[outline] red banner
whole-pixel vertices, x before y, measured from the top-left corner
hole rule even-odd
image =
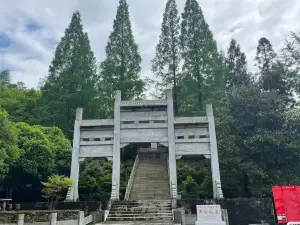
[[[299,222],[300,222],[300,186],[273,186],[272,189],[275,206],[276,214],[278,222],[278,223]]]

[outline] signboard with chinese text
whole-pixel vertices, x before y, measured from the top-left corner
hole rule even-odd
[[[221,209],[220,205],[197,205],[197,221],[222,221]]]
[[[273,186],[272,189],[275,208],[278,223],[299,222],[300,222],[300,186]]]

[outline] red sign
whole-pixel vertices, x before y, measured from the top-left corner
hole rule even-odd
[[[273,186],[272,189],[276,212],[278,223],[299,222],[300,222],[300,186]]]

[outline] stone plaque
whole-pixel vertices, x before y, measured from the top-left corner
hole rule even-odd
[[[197,205],[197,220],[195,224],[198,225],[210,224],[213,225],[225,225],[225,222],[222,221],[222,213],[220,205]]]

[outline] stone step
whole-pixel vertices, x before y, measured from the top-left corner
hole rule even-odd
[[[151,186],[149,188],[149,184],[148,186],[143,184],[136,184],[131,188],[133,189],[149,191],[149,190],[160,191],[168,191],[170,190],[168,186],[167,187],[163,186],[164,187],[158,186],[157,185]]]
[[[153,197],[153,199],[167,199],[170,197],[163,197],[170,194],[166,192],[167,193],[142,193],[132,194],[131,197],[135,197],[139,196],[141,200],[142,199],[146,197],[147,197],[147,198],[147,200],[151,200],[151,198],[148,198],[149,197]],[[138,199],[139,198],[135,199],[138,200]]]
[[[159,190],[156,191],[152,189],[135,188],[132,188],[132,195],[137,194],[148,194],[146,193],[151,194],[169,194],[169,189]]]
[[[173,214],[172,212],[164,213],[159,212],[149,213],[138,213],[140,212],[133,213],[135,212],[130,213],[126,212],[128,213],[121,212],[123,213],[119,212],[118,212],[111,213],[110,217],[117,217],[115,216],[122,217],[138,217],[142,215],[143,216],[151,217],[162,216],[172,216]]]
[[[121,206],[113,206],[112,205],[111,210],[133,210],[131,211],[138,210],[149,210],[156,209],[163,210],[167,210],[171,209],[171,206],[169,205],[160,205],[144,206],[137,206],[123,205]]]
[[[138,208],[132,208],[128,209],[128,208],[123,209],[121,208],[111,209],[110,212],[111,214],[118,213],[136,213],[173,213],[171,212],[173,211],[168,208],[162,208],[162,209],[155,207],[151,208],[142,208],[136,209]]]
[[[152,174],[146,174],[142,173],[144,174],[135,174],[135,178],[146,178],[148,177],[152,179],[158,180],[162,180],[165,181],[161,178],[168,178],[168,174],[162,174],[162,175],[161,177],[157,177],[157,174],[156,176]],[[165,180],[168,181],[168,180],[169,179]],[[156,172],[159,173],[161,172]]]
[[[165,188],[165,186],[157,186],[155,186],[161,184],[164,185],[168,185],[169,187],[169,183],[168,182],[164,182],[155,180],[149,180],[151,181],[147,180],[147,182],[145,179],[145,182],[141,182],[140,180],[135,180],[133,186],[135,185],[144,186],[149,186],[149,185],[157,187],[155,188],[157,189],[158,187],[161,188]]]
[[[170,204],[151,204],[145,205],[147,204],[143,205],[129,204],[125,204],[121,205],[122,204],[118,205],[112,205],[111,209],[112,207],[112,209],[117,208],[126,208],[124,207],[131,208],[150,208],[154,207],[159,208],[167,208],[173,206]],[[151,200],[150,198],[149,200]]]
[[[144,224],[151,225],[173,225],[173,223],[169,221],[164,221],[166,222],[160,221],[158,221],[153,223],[153,221],[144,221],[140,222],[128,221],[126,222],[122,221],[118,222],[120,221],[107,221],[103,223],[99,223],[102,224],[119,225],[119,224],[132,225],[140,225]]]
[[[131,196],[132,201],[133,200],[142,199],[146,200],[157,199],[157,200],[160,199],[167,199],[167,197],[163,196],[156,196],[152,197],[154,196],[145,197],[135,196]]]
[[[123,207],[134,208],[146,208],[157,207],[162,208],[167,207],[171,207],[171,204],[147,204],[143,205],[131,204],[125,204],[121,205],[121,204],[119,205],[112,205],[111,208],[119,208]],[[146,199],[149,200],[153,200],[151,199]],[[158,200],[160,199],[156,199],[154,200]]]
[[[171,201],[170,203],[169,199],[157,199],[153,200],[144,200],[146,201],[150,201],[148,202],[142,202],[144,203],[138,202],[123,202],[113,203],[112,207],[113,206],[118,206],[122,205],[129,206],[147,206],[160,205],[167,206],[171,205]],[[138,200],[132,200],[135,201],[140,201]],[[162,202],[159,201],[164,201]]]
[[[138,200],[134,201],[117,201],[113,202],[113,206],[122,205],[144,205],[142,206],[147,205],[158,205],[156,204],[163,205],[171,205],[172,202],[169,200]]]
[[[151,186],[159,184],[169,184],[169,182],[159,180],[155,179],[139,178],[140,179],[135,179],[133,183],[133,185],[138,184],[144,184],[145,186],[146,182],[148,184],[154,184]]]
[[[147,191],[145,190],[136,192],[134,188],[133,191],[132,197],[133,196],[137,195],[142,196],[148,196],[152,195],[150,196],[157,195],[157,196],[161,195],[166,196],[164,195],[169,195],[169,193],[166,189],[166,191]],[[167,198],[161,198],[164,199],[169,199]]]
[[[140,163],[139,163],[138,167],[143,168],[149,167],[162,168],[167,168],[167,166],[165,164],[159,163],[142,162]]]
[[[123,212],[137,213],[148,212],[160,212],[165,213],[163,212],[168,212],[172,211],[170,207],[159,207],[145,208],[139,207],[141,208],[129,208],[123,207],[125,208],[120,207],[122,208],[111,208],[110,213]]]
[[[155,163],[145,162],[141,162],[143,163],[139,163],[138,166],[140,168],[146,168],[150,167],[157,168],[167,168],[167,166],[161,163]]]
[[[163,220],[170,219],[170,221],[172,220],[172,216],[157,216],[155,217],[145,216],[129,217],[131,216],[125,217],[120,217],[108,216],[107,221],[146,221],[144,220],[149,221],[149,220],[154,221],[158,221]]]
[[[164,176],[160,178],[159,178],[152,176],[143,175],[141,176],[136,176],[134,180],[135,181],[144,181],[150,183],[151,179],[152,180],[157,182],[168,183],[168,176]]]

